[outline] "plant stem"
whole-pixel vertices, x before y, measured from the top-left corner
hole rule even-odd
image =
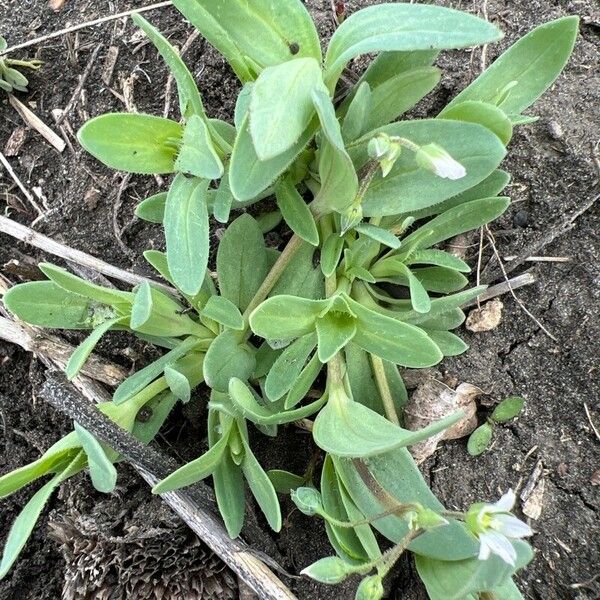
[[[249,316],[267,297],[296,253],[304,242],[298,235],[294,234],[287,244],[283,251],[269,272],[248,306],[243,314],[246,325],[246,331]]]
[[[401,517],[405,514],[411,511],[419,508],[419,505],[408,503],[404,504],[400,504],[396,507],[387,510],[372,517],[366,517],[362,519],[354,521],[341,521],[329,515],[321,515],[326,521],[335,526],[342,528],[354,528],[362,525],[366,525],[383,518],[394,515]]]
[[[401,542],[385,553],[380,561],[380,566],[378,570],[380,578],[384,578],[413,540],[425,531],[422,529],[415,529],[417,530],[412,530],[403,538]]]
[[[382,359],[374,354],[369,354],[378,390],[382,399],[383,404],[386,415],[389,420],[396,425],[400,426],[400,422],[397,413],[387,377]]]

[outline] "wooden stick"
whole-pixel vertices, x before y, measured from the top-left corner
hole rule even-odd
[[[476,298],[462,305],[462,308],[468,308],[503,294],[509,293],[513,290],[535,283],[536,279],[532,272],[528,272],[490,287]]]
[[[37,131],[59,152],[63,152],[66,146],[66,142],[47,125],[34,113],[25,105],[21,102],[13,95],[9,93],[9,101],[25,122],[29,126]]]
[[[10,176],[17,185],[21,191],[28,201],[37,212],[40,216],[45,214],[39,205],[35,200],[33,196],[21,181],[12,168],[10,164],[2,152],[0,152],[0,161]]]
[[[0,233],[4,233],[12,237],[66,260],[74,262],[98,271],[104,274],[132,285],[138,285],[146,281],[161,288],[168,293],[177,295],[176,290],[157,281],[134,274],[114,266],[83,252],[62,244],[8,218],[0,215]]]
[[[61,30],[18,44],[8,47],[0,53],[1,56],[11,53],[17,50],[33,46],[44,42],[79,30],[108,22],[129,16],[135,13],[141,13],[173,5],[170,0],[157,3],[149,6],[136,8],[112,15],[107,16],[90,21],[71,26]]]
[[[93,405],[112,399],[104,388],[84,375],[77,376],[71,385],[66,382],[62,373],[51,373],[42,389],[42,397],[59,410],[85,427],[98,438],[112,447],[128,460],[146,481],[152,486],[179,466],[174,460],[155,449],[144,445],[97,410]],[[161,495],[163,499],[202,540],[261,598],[269,600],[296,600],[295,596],[285,585],[252,551],[243,541],[230,539],[221,521],[211,510],[214,506],[212,490],[204,484],[198,484],[183,491],[176,491]],[[0,323],[0,339],[14,341],[26,349],[27,337],[11,337],[7,328]],[[62,366],[60,362],[37,347],[34,352],[47,367]],[[87,402],[73,387],[86,397]],[[35,332],[39,329],[31,327]]]
[[[75,348],[57,337],[40,330],[34,330],[29,326],[16,322],[4,317],[0,317],[0,338],[18,345],[24,349],[38,355],[52,356],[54,363],[63,370]],[[119,385],[127,375],[124,369],[110,362],[100,358],[96,355],[92,355],[82,369],[82,373],[86,376],[110,386],[115,387]]]

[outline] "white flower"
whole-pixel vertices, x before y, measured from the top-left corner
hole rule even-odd
[[[466,523],[474,534],[478,536],[480,543],[480,549],[478,557],[481,560],[486,560],[494,553],[511,566],[515,566],[517,554],[510,540],[523,538],[533,534],[531,528],[525,523],[510,513],[516,501],[516,496],[513,490],[509,490],[495,503],[491,504],[479,503],[472,506],[466,516]]]
[[[463,178],[466,174],[466,170],[464,166],[455,160],[440,146],[434,143],[430,143],[419,148],[415,157],[418,165],[422,168],[432,171],[438,176],[442,178],[447,178],[451,180],[455,180]]]

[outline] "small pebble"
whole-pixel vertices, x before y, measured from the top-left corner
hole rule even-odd
[[[524,210],[520,210],[516,212],[513,218],[513,222],[516,227],[524,228],[528,226],[529,220],[529,213]]]
[[[551,137],[555,139],[560,139],[564,136],[564,132],[562,126],[558,122],[554,121],[550,121],[548,124],[548,131]]]

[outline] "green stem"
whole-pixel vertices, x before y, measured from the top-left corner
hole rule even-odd
[[[400,504],[396,507],[387,510],[372,517],[366,517],[362,519],[350,522],[345,521],[341,521],[327,514],[321,514],[322,517],[332,525],[341,528],[353,528],[364,525],[370,524],[380,519],[393,515],[401,517],[410,512],[419,508],[419,505],[407,503],[405,504]]]
[[[425,531],[421,529],[415,529],[417,530],[412,530],[404,537],[402,541],[385,553],[379,561],[378,572],[381,578],[385,577],[413,540]]]
[[[383,360],[379,357],[373,354],[369,354],[377,387],[381,397],[386,415],[389,420],[396,425],[400,426],[400,422],[397,413],[384,366]]]
[[[245,327],[245,333],[248,329],[248,322],[250,314],[265,300],[279,279],[290,262],[304,242],[300,237],[294,234],[278,258],[249,304],[244,313]]]

